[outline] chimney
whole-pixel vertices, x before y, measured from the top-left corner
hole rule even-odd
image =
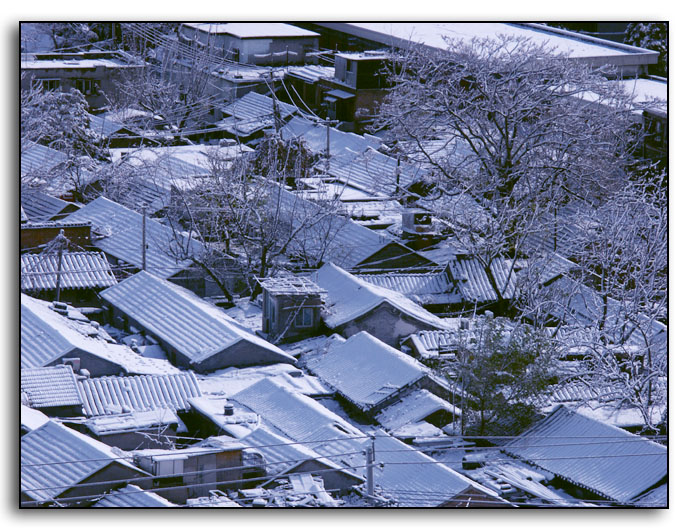
[[[227,416],[232,416],[234,413],[234,407],[233,402],[229,401],[228,399],[225,403],[224,408],[224,415]]]

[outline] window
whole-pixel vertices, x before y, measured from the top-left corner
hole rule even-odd
[[[89,79],[75,79],[75,87],[81,92],[85,95],[90,95],[96,93],[99,87],[99,84],[97,80]]]
[[[306,327],[311,327],[313,324],[313,308],[302,308],[298,313],[295,320],[295,326],[303,328]]]
[[[60,79],[41,79],[36,81],[34,86],[38,87],[44,91],[54,91],[60,89]]]

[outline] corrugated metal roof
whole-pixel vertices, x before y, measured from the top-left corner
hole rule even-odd
[[[270,351],[276,361],[289,363],[296,360],[277,347],[248,331],[215,306],[204,301],[188,290],[159,278],[145,271],[141,271],[116,285],[100,293],[101,297],[136,321],[149,332],[171,346],[194,363],[201,362],[239,342],[246,341],[262,352]]]
[[[292,76],[300,78],[312,83],[318,81],[323,78],[330,78],[334,77],[335,69],[334,67],[315,65],[304,65],[306,66],[292,67],[288,69],[287,76]]]
[[[25,176],[32,173],[39,172],[47,172],[59,164],[68,160],[68,156],[63,153],[39,144],[33,143],[26,148],[22,150],[21,157],[21,175]]]
[[[113,415],[106,415],[89,418],[84,424],[93,434],[99,437],[104,435],[116,433],[131,432],[137,430],[154,427],[158,428],[164,426],[179,425],[180,421],[175,412],[167,408],[159,408],[148,411],[137,411]]]
[[[268,379],[264,379],[234,395],[232,399],[248,407],[285,436],[304,445],[323,456],[327,456],[339,463],[348,463],[362,452],[367,438],[361,431],[311,398],[304,396],[281,387]]]
[[[265,128],[274,125],[273,110],[273,98],[255,92],[251,92],[222,108],[222,112],[230,116],[221,120],[217,125],[230,132],[243,137]],[[276,101],[280,111],[280,115],[283,120],[294,114],[298,111],[297,107],[278,101]]]
[[[135,485],[127,485],[127,486],[107,494],[91,507],[96,508],[106,508],[121,507],[125,508],[140,507],[175,507],[177,506],[153,492],[147,492]]]
[[[477,258],[467,257],[458,257],[449,263],[448,269],[455,282],[457,292],[461,294],[464,300],[468,301],[485,302],[498,300],[497,293],[492,285],[485,269]],[[499,288],[504,299],[509,299],[514,296],[516,284],[516,272],[512,270],[510,261],[498,257],[491,262],[490,269],[496,283]]]
[[[80,205],[68,202],[36,190],[31,190],[27,191],[22,191],[21,198],[21,204],[26,214],[31,221],[41,221],[56,220],[67,215],[67,214],[78,210]]]
[[[21,289],[26,291],[56,290],[58,266],[60,269],[60,285],[62,289],[77,289],[104,288],[115,285],[117,281],[104,254],[100,252],[63,252],[61,264],[57,254],[21,254]]]
[[[292,227],[300,229],[290,246],[290,251],[299,254],[305,254],[312,259],[318,258],[323,262],[330,261],[346,269],[352,268],[390,244],[397,244],[386,236],[359,225],[348,219],[327,211],[320,206],[284,189],[278,185],[271,185],[269,203],[280,215],[280,219]],[[412,250],[408,249],[408,254],[414,254]]]
[[[560,406],[547,417],[536,424],[516,439],[506,444],[504,450],[509,454],[525,460],[555,474],[568,481],[615,501],[626,503],[666,477],[668,472],[668,455],[665,447],[644,438],[591,419]]]
[[[133,473],[141,472],[112,452],[110,447],[50,420],[42,426],[28,433],[21,438],[20,460],[21,465],[21,489],[22,493],[38,501],[48,501],[66,491],[115,461],[131,468]]]
[[[99,330],[89,324],[73,320],[58,314],[50,308],[50,303],[37,300],[22,293],[21,298],[21,368],[45,366],[76,351],[83,352],[104,359],[119,367],[119,371],[135,374],[172,374],[180,372],[166,360],[145,358],[135,353],[128,346],[109,343],[102,335]]]
[[[418,381],[427,374],[428,369],[411,357],[391,347],[365,332],[359,332],[343,343],[334,345],[324,354],[308,359],[307,364],[308,369],[363,411],[370,409],[407,387]]]
[[[104,197],[100,197],[64,219],[68,222],[91,222],[94,231],[104,235],[103,239],[94,239],[93,244],[109,255],[122,260],[138,268],[142,268],[142,215]],[[168,278],[192,265],[192,260],[183,258],[190,255],[199,256],[204,252],[201,242],[177,234],[170,228],[148,217],[146,224],[146,240],[147,246],[146,259],[148,271],[162,278]]]
[[[472,495],[475,506],[480,506],[480,499],[487,499],[492,502],[498,502],[499,498],[492,492],[466,477],[396,439],[381,432],[375,440],[375,452],[376,460],[384,463],[384,468],[375,470],[374,481],[382,490],[383,495],[390,497],[401,507],[435,507],[441,505],[470,488],[484,493],[482,497],[478,495]],[[469,502],[463,497],[462,502]]]
[[[634,505],[641,507],[668,507],[668,485],[666,483],[658,487],[639,497],[634,500]]]
[[[357,188],[372,194],[381,193],[391,196],[401,191],[397,189],[396,171],[398,166],[399,174],[399,187],[406,190],[413,183],[423,178],[426,172],[418,166],[409,164],[383,154],[373,149],[369,149],[360,155],[353,152],[330,157],[328,174],[334,177],[339,181],[350,186]]]
[[[147,411],[155,408],[166,407],[176,410],[184,410],[189,408],[188,398],[202,396],[195,374],[190,371],[168,375],[112,376],[80,380],[77,385],[80,396],[87,416],[107,415],[119,412],[125,407],[132,411]]]
[[[357,274],[356,277],[368,283],[399,292],[407,296],[414,295],[422,295],[441,294],[449,292],[453,287],[448,278],[446,272],[438,273],[411,274],[395,273],[389,273],[374,275]]]
[[[440,319],[400,293],[362,281],[340,268],[330,263],[323,266],[312,274],[312,279],[321,287],[327,291],[325,322],[330,328],[336,328],[373,310],[381,304],[385,302],[393,306],[402,313],[426,324],[431,329],[447,329],[448,325]]]
[[[450,403],[423,389],[413,391],[399,400],[399,401],[383,409],[380,413],[376,415],[376,420],[385,428],[389,430],[395,430],[411,423],[419,422],[435,412],[443,410],[451,413],[454,409]],[[457,415],[461,412],[456,408]]]
[[[297,137],[303,138],[310,150],[319,153],[324,153],[327,148],[327,126],[319,125],[298,116],[296,116],[280,130],[281,137],[286,140]],[[362,153],[369,148],[378,149],[382,144],[382,140],[370,135],[362,136],[351,133],[343,132],[331,127],[330,132],[330,156],[341,155],[350,156],[347,149],[356,153]]]
[[[21,392],[25,392],[29,400],[29,405],[34,408],[82,405],[82,401],[77,388],[77,382],[71,366],[57,366],[53,367],[47,367],[25,368],[21,370],[20,381]]]
[[[128,130],[125,125],[108,117],[100,115],[89,115],[89,128],[100,136],[105,137],[109,137],[122,131],[128,134],[132,132]]]

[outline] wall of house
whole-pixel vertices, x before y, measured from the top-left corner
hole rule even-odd
[[[271,340],[281,336],[282,340],[307,337],[317,332],[320,329],[322,301],[319,295],[302,296],[274,295],[264,292],[263,299],[263,331],[270,336]],[[300,308],[311,308],[313,313],[312,326],[298,326],[295,313]],[[274,312],[271,316],[271,305],[274,305]],[[272,315],[277,317],[273,320]]]
[[[383,303],[364,315],[337,328],[339,333],[348,338],[361,331],[365,331],[382,341],[396,348],[399,346],[400,339],[421,330],[432,329],[429,325],[401,313],[395,307],[384,301]]]
[[[123,450],[128,450],[152,448],[170,448],[163,438],[167,436],[172,437],[176,436],[176,424],[173,426],[144,428],[140,428],[135,431],[131,431],[105,434],[99,435],[89,432],[88,435],[110,446],[117,447]],[[167,439],[173,441],[176,439]]]
[[[73,226],[44,226],[32,227],[22,226],[20,232],[20,249],[25,250],[36,249],[39,245],[43,245],[51,241],[57,237],[61,229],[64,229],[64,236],[68,238],[71,242],[82,247],[91,247],[91,224],[84,224]]]
[[[91,377],[95,377],[113,375],[117,375],[121,373],[126,372],[121,365],[97,356],[78,348],[75,348],[69,352],[64,354],[55,360],[44,366],[54,366],[63,364],[63,358],[80,358],[80,368],[88,370]]]
[[[228,367],[241,367],[257,365],[268,365],[276,363],[284,363],[286,360],[270,350],[261,347],[243,339],[219,353],[199,363],[194,363],[187,360],[186,364],[178,363],[178,366],[184,366],[201,373],[207,373]]]
[[[347,492],[353,487],[362,483],[362,481],[336,470],[327,470],[325,465],[321,462],[311,459],[303,462],[285,472],[284,476],[293,474],[308,473],[313,473],[323,479],[324,488],[329,491],[338,491],[330,493],[334,495],[341,495]]]

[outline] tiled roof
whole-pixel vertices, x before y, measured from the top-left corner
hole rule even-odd
[[[177,506],[154,492],[148,492],[135,485],[128,485],[125,487],[112,492],[106,495],[90,507],[99,508],[107,508],[120,507],[124,508],[141,507],[175,507]]]
[[[61,289],[77,289],[104,288],[115,285],[117,281],[104,254],[100,252],[63,252],[61,265],[57,254],[21,254],[21,289],[25,291],[39,291],[56,289],[58,267],[60,271],[60,283]]]
[[[256,351],[256,359],[260,359],[267,351],[275,362],[292,362],[296,360],[277,347],[248,331],[215,306],[201,299],[191,292],[170,282],[161,279],[145,271],[141,271],[116,285],[100,293],[101,297],[137,322],[149,332],[171,346],[193,363],[199,363],[241,342],[251,343]]]
[[[21,195],[21,205],[30,221],[45,221],[57,219],[66,215],[79,209],[79,204],[71,203],[36,190],[31,190],[27,191],[23,191]]]
[[[26,368],[21,370],[20,381],[21,391],[27,395],[31,407],[36,408],[83,405],[77,387],[77,382],[71,366],[46,367]]]
[[[302,66],[288,68],[287,76],[292,76],[306,80],[310,82],[315,82],[323,78],[330,78],[334,77],[335,70],[334,67],[315,65],[306,65]]]
[[[185,410],[189,408],[188,398],[202,396],[195,374],[190,371],[167,375],[113,376],[86,379],[78,381],[78,389],[87,416],[105,415],[121,412],[125,407],[131,411],[147,411],[155,408],[166,407],[176,410]]]
[[[64,219],[68,222],[92,222],[93,231],[105,236],[100,239],[94,239],[94,245],[109,255],[122,260],[139,268],[142,268],[142,215],[103,197],[99,197]],[[190,266],[192,262],[184,257],[191,255],[198,256],[202,254],[204,248],[200,242],[177,234],[170,228],[152,219],[146,219],[146,237],[147,249],[146,253],[147,271],[165,279]]]
[[[343,343],[331,346],[327,352],[319,356],[311,357],[307,362],[308,369],[363,411],[370,409],[418,381],[428,373],[428,369],[411,357],[395,349],[375,338],[366,332],[359,332]]]
[[[21,438],[21,492],[37,501],[48,501],[76,485],[116,461],[132,470],[133,475],[143,475],[140,471],[113,453],[110,447],[87,436],[65,427],[53,421],[50,421],[39,428],[28,433]]]
[[[320,286],[328,292],[326,297],[327,313],[324,317],[325,323],[331,328],[335,328],[366,314],[385,302],[393,306],[402,313],[426,324],[431,329],[444,329],[448,327],[442,320],[398,292],[370,284],[359,279],[333,264],[327,264],[312,274],[312,279]]]
[[[127,432],[153,427],[158,427],[174,425],[178,425],[180,421],[174,411],[166,408],[160,408],[147,411],[137,411],[111,415],[104,415],[90,418],[84,424],[93,434],[99,437],[109,434]]]
[[[583,487],[609,499],[624,503],[628,502],[665,478],[668,472],[668,457],[666,447],[620,429],[586,417],[561,406],[504,447],[505,452],[549,471],[570,482]]]

